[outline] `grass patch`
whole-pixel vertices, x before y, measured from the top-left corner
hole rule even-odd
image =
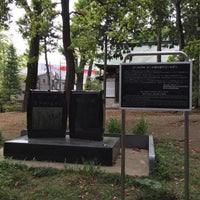
[[[157,158],[156,169],[153,179],[159,180],[164,184],[166,188],[173,190],[177,195],[178,193],[178,199],[184,199],[184,151],[183,147],[184,141],[180,141],[172,139],[167,138],[165,139],[156,139],[155,142],[155,149]],[[190,154],[190,161],[189,159],[190,165],[190,175],[189,179],[190,183],[190,200],[193,200],[200,199],[200,192],[198,188],[200,188],[200,185],[198,177],[199,171],[200,156],[200,152],[195,152],[191,151]]]
[[[4,200],[9,199],[21,200],[26,199],[34,200],[34,199],[57,200],[63,199],[72,200],[78,200],[83,199],[92,200],[96,199],[117,200],[121,200],[121,180],[119,174],[111,174],[101,171],[99,167],[94,165],[94,163],[86,163],[79,169],[75,169],[68,167],[66,167],[62,170],[51,168],[40,168],[31,167],[18,163],[14,164],[8,160],[0,160],[0,199]],[[184,155],[182,145],[179,141],[167,139],[156,139],[155,144],[156,156],[157,160],[155,174],[148,177],[138,177],[126,176],[126,195],[125,199],[128,200],[184,200],[184,170],[183,166]],[[190,157],[190,200],[195,200],[200,199],[200,191],[199,193],[200,184],[198,178],[199,171],[200,153],[196,152],[191,152]]]

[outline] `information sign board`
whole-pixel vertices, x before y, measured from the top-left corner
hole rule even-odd
[[[121,64],[120,69],[120,107],[124,109],[152,109],[169,110],[188,111],[192,109],[192,67],[191,62],[178,62],[174,63],[170,62],[160,63],[134,63],[129,64],[125,63]]]

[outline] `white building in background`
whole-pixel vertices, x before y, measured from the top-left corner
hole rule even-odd
[[[120,65],[123,61],[124,57],[128,54],[124,54],[123,59],[117,58],[119,59],[112,58],[114,59],[107,60],[106,74],[106,106],[114,108],[119,107],[119,71]],[[130,53],[139,52],[153,52],[157,51],[157,46],[154,42],[150,43],[145,43],[144,44],[140,43],[141,44],[137,43],[133,44],[135,45],[133,49],[130,49]],[[131,63],[146,63],[157,62],[157,57],[155,56],[136,56],[132,59]],[[162,51],[178,51],[178,47],[176,44],[172,49],[171,44],[171,43],[166,41],[162,43]],[[103,83],[104,79],[104,75],[103,77],[104,69],[104,61],[97,61],[99,62],[95,62],[96,67],[98,67],[100,71],[100,74],[102,74],[99,78]],[[165,63],[168,59],[169,55],[163,55],[161,61]]]
[[[67,71],[67,67],[63,65],[48,65],[49,69],[50,77],[50,86],[49,83],[48,76],[47,72],[46,65],[42,63],[39,63],[38,66],[38,73],[37,88],[35,89],[42,90],[64,90],[65,86],[65,79]],[[21,84],[22,93],[18,98],[19,101],[23,101],[24,97],[25,87],[25,82]],[[87,78],[88,72],[88,68],[84,69],[84,77],[83,84],[85,84]],[[25,76],[27,75],[27,69],[26,69],[22,71],[21,74]],[[92,74],[91,77],[95,77],[97,70],[92,70]]]
[[[47,72],[46,65],[42,63],[41,63],[39,64],[38,65],[38,72],[37,89],[40,90],[64,90],[65,79],[66,71],[66,67],[62,66],[53,65],[49,65],[50,79],[50,87],[49,84],[48,76]],[[25,87],[25,81],[21,86],[22,92],[20,96],[18,96],[18,100],[21,101],[23,101],[24,97]],[[27,69],[26,69],[22,71],[21,74],[25,76],[27,75]]]
[[[39,90],[64,90],[64,88],[65,80],[60,78],[59,76],[56,72],[54,75],[51,71],[50,74],[50,84],[48,78],[48,74],[46,73],[38,75],[37,88]]]

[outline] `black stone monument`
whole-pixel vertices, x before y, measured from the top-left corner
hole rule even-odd
[[[27,123],[28,137],[31,138],[42,138],[65,137],[66,131],[67,114],[66,113],[67,106],[66,105],[66,92],[64,91],[48,91],[30,90],[30,94],[28,103],[27,116]]]
[[[88,92],[78,91],[72,91],[70,106],[69,124],[70,126],[70,135],[66,135],[66,93],[58,91],[45,91],[31,90],[28,106],[27,115],[27,126],[28,130],[23,131],[24,136],[8,141],[4,142],[4,157],[11,157],[15,159],[30,160],[34,159],[43,161],[50,161],[74,163],[83,163],[86,161],[93,161],[98,164],[112,166],[119,155],[120,147],[120,139],[115,137],[103,137],[104,128],[103,111],[103,91]]]
[[[89,162],[93,161],[95,164],[112,166],[115,162],[119,154],[120,146],[120,139],[116,137],[104,137],[103,141],[93,141],[78,139],[70,139],[68,134],[65,138],[29,138],[25,136],[8,141],[4,142],[4,156],[22,160],[33,160],[33,159],[41,161],[51,161],[73,163],[80,163]]]
[[[103,92],[102,90],[100,91],[71,91],[70,109],[69,112],[69,122],[70,138],[74,138],[90,140],[102,141],[103,139],[104,127],[104,107]]]

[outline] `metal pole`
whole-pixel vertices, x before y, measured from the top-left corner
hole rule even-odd
[[[198,101],[198,108],[200,108],[200,44],[199,44],[199,58],[198,61],[199,63],[198,64],[199,66],[198,66],[198,73],[199,73],[199,77],[198,77],[199,80],[198,81],[199,81],[199,85],[198,85],[199,88],[198,88],[198,100],[197,101]],[[200,27],[198,27],[198,30],[199,30],[199,35],[200,35]],[[200,39],[199,39],[199,43],[200,43]],[[200,37],[199,37],[200,38]]]
[[[144,56],[159,55],[182,55],[185,59],[185,61],[189,61],[189,58],[187,54],[181,51],[163,51],[165,52],[159,51],[161,52],[157,51],[155,52],[153,51],[151,52],[140,52],[130,53],[126,55],[123,61],[123,63],[126,63],[126,61],[129,57],[140,56]]]
[[[103,84],[104,96],[104,120],[103,122],[105,128],[106,111],[106,101],[107,91],[106,87],[107,79],[106,81],[107,77],[106,75],[107,71],[107,35],[105,35],[105,47],[104,62],[104,67],[103,82],[104,80]]]
[[[122,128],[121,143],[121,199],[124,200],[125,198],[125,110],[122,110]]]
[[[184,125],[185,131],[184,129],[185,133],[184,152],[184,163],[185,171],[184,169],[185,187],[185,200],[189,200],[189,112],[187,111],[184,112],[185,122],[185,127]],[[188,55],[181,51],[176,51],[172,52],[171,51],[167,52],[139,52],[131,53],[124,57],[123,63],[126,63],[126,61],[128,58],[129,57],[137,56],[141,56],[148,55],[146,56],[155,55],[179,55],[177,54],[184,56],[185,60],[185,61],[189,61],[189,59]],[[125,157],[125,153],[126,152],[122,152],[122,157],[121,176],[125,176],[125,160],[122,160],[126,157],[123,158],[123,153]],[[121,124],[123,125],[122,132],[122,145],[124,145],[124,138],[125,128],[124,126],[126,125]],[[124,124],[125,122],[125,114],[123,110],[122,111],[122,123],[124,119]],[[122,185],[122,192],[125,192],[124,191],[124,185]],[[122,180],[122,183],[126,182],[124,181],[126,180]],[[124,161],[124,165],[123,167],[123,163]],[[123,177],[122,177],[122,178],[126,179]],[[121,193],[123,194],[125,193]],[[120,81],[121,83],[121,80]],[[123,146],[122,147],[123,149]]]
[[[186,111],[184,115],[185,117],[185,126],[184,124],[185,132],[185,141],[184,145],[185,155],[184,165],[185,169],[184,172],[185,170],[185,200],[189,200],[189,113]]]
[[[107,67],[107,35],[105,35],[105,47],[104,62],[104,76],[103,74],[104,84],[103,86],[105,98],[106,100],[106,81],[107,75],[106,77]]]
[[[200,40],[200,7],[199,9],[200,3],[197,3],[197,7],[198,9],[197,13],[198,23],[197,32],[198,34],[197,39]],[[198,107],[200,107],[200,46],[199,49],[199,61],[198,59],[199,63],[199,83],[198,98]]]

